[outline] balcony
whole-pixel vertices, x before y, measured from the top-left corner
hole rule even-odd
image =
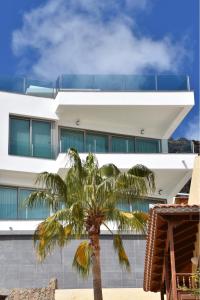
[[[116,91],[120,92],[137,91],[190,91],[190,85],[188,76],[182,75],[108,75],[60,75],[56,81],[45,81],[26,78],[21,76],[12,77],[0,76],[0,91],[43,97],[50,98],[55,98],[59,90],[60,91],[84,90],[99,91]]]
[[[176,273],[177,291],[178,296],[178,300],[187,300],[192,299],[194,300],[199,299],[200,295],[200,273],[198,272],[194,273]]]

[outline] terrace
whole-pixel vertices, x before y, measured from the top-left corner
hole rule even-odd
[[[54,99],[59,91],[75,90],[84,91],[95,91],[99,92],[104,91],[119,91],[117,92],[139,91],[190,91],[190,85],[188,76],[182,75],[112,75],[60,75],[56,81],[46,81],[31,79],[22,76],[10,77],[0,76],[0,91],[43,97]]]

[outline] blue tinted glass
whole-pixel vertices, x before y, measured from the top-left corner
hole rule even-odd
[[[123,90],[124,88],[124,76],[116,75],[95,75],[94,88],[102,90],[110,90],[108,91],[117,90]]]
[[[126,201],[121,200],[119,203],[117,203],[116,207],[120,210],[130,212],[130,204]]]
[[[29,156],[30,154],[30,121],[28,120],[17,119],[11,118],[10,121],[10,154],[25,156]]]
[[[23,203],[33,190],[21,189],[19,189],[18,209],[18,218],[21,219],[43,219],[49,216],[50,212],[49,208],[47,206],[40,204],[40,205],[38,204],[32,208],[28,207]]]
[[[32,142],[33,152],[33,156],[37,157],[50,158],[52,157],[52,153],[51,134],[51,124],[50,122],[32,121]]]
[[[0,187],[0,219],[17,219],[17,189],[15,188],[8,188]]]
[[[83,132],[76,131],[64,129],[61,129],[61,152],[67,153],[65,152],[67,152],[69,148],[74,148],[80,152],[84,152],[84,136]]]
[[[61,89],[93,89],[94,87],[94,76],[92,75],[63,75],[61,76],[60,76],[59,80],[57,83]]]
[[[155,76],[143,76],[131,75],[129,76],[124,76],[126,77],[125,82],[125,89],[128,90],[155,90]]]
[[[5,91],[7,91],[17,93],[24,93],[25,91],[25,78],[21,77],[0,77],[0,90]]]
[[[145,199],[138,199],[140,200],[136,200],[131,203],[132,209],[132,211],[139,211],[148,212],[149,210],[149,201]]]
[[[91,152],[96,153],[94,152],[100,153],[104,153],[108,152],[108,137],[103,135],[97,134],[88,133],[86,137],[86,152]]]
[[[134,140],[130,138],[120,137],[112,136],[112,152],[117,153],[133,153],[134,151]]]
[[[192,153],[193,151],[193,149],[192,142],[188,140],[184,139],[180,139],[178,140],[169,140],[168,143],[168,152],[171,153]]]
[[[188,90],[187,82],[187,78],[186,76],[182,76],[178,75],[179,76],[173,75],[161,75],[157,77],[157,82],[158,90],[176,90],[174,91],[183,90]]]
[[[135,141],[135,151],[138,153],[158,153],[159,151],[159,141],[157,140],[141,138],[136,138]]]

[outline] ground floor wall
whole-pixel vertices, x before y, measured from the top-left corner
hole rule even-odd
[[[56,277],[58,281],[58,288],[62,289],[87,288],[92,288],[92,278],[90,275],[88,279],[82,279],[72,267],[73,258],[76,248],[81,241],[79,240],[73,240],[65,249],[56,249],[53,254],[48,257],[42,264],[37,261],[32,239],[32,235],[0,235],[0,288],[5,288],[9,289],[19,287],[38,287],[47,286],[50,279]],[[131,267],[131,273],[127,272],[119,266],[117,254],[115,252],[112,245],[113,244],[111,236],[107,235],[101,237],[101,255],[102,277],[102,284],[104,288],[141,288],[143,284],[143,277],[145,246],[145,237],[137,235],[128,235],[124,236],[124,245],[130,261]]]

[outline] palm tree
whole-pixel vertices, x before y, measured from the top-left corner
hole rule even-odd
[[[104,225],[113,235],[113,245],[118,255],[119,263],[129,269],[129,261],[122,243],[121,233],[133,229],[141,232],[145,232],[147,218],[147,214],[139,211],[133,212],[127,212],[119,210],[117,205],[121,199],[128,202],[137,197],[146,195],[155,190],[154,175],[152,171],[142,165],[137,165],[126,172],[121,172],[115,165],[111,164],[105,165],[99,168],[97,159],[94,154],[90,153],[87,155],[86,160],[82,162],[76,149],[69,149],[68,153],[70,161],[70,166],[64,180],[57,174],[45,172],[38,175],[37,182],[40,188],[31,194],[27,200],[28,205],[31,207],[40,203],[46,204],[52,209],[53,214],[40,223],[37,228],[34,235],[34,240],[37,253],[40,259],[44,259],[56,246],[64,247],[69,242],[71,238],[79,238],[84,236],[88,239],[80,243],[75,253],[73,261],[73,266],[84,276],[88,275],[91,266],[93,278],[94,300],[102,300],[101,268],[100,265],[100,233],[101,225]],[[118,234],[114,234],[108,226],[109,222],[114,222]]]

